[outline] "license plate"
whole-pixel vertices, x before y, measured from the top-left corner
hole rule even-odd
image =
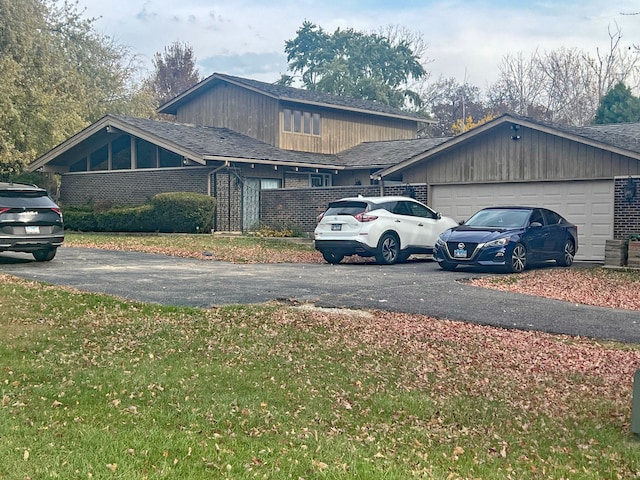
[[[342,224],[332,224],[331,227],[331,231],[341,231]]]
[[[40,232],[39,226],[25,226],[25,233],[28,234],[39,234]]]
[[[466,258],[467,256],[467,250],[457,249],[455,250],[454,251],[454,257],[459,258]]]

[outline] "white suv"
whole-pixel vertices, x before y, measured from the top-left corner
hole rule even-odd
[[[409,197],[388,197],[362,197],[346,198],[331,202],[325,212],[321,215],[314,233],[315,248],[320,251],[326,261],[333,264],[338,263],[346,256],[357,255],[364,257],[375,256],[377,263],[388,264],[405,261],[413,253],[433,253],[435,243],[440,233],[459,224],[455,220],[442,216],[427,206]]]

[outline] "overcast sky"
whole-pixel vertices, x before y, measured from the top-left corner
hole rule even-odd
[[[640,11],[640,2],[629,0],[534,0],[530,1],[504,0],[375,0],[367,1],[345,0],[223,0],[79,0],[78,4],[87,17],[100,17],[95,24],[96,30],[129,47],[144,60],[146,68],[150,69],[153,55],[176,41],[189,44],[193,49],[201,76],[218,72],[270,82],[277,80],[286,70],[285,41],[294,38],[297,30],[305,20],[311,21],[331,34],[337,27],[372,32],[389,25],[397,25],[421,34],[428,45],[427,56],[431,61],[427,68],[433,80],[441,76],[454,77],[461,83],[466,81],[483,89],[496,80],[499,64],[504,55],[521,52],[528,56],[537,49],[542,50],[577,47],[595,55],[597,47],[606,52],[609,48],[608,27],[615,29],[616,24],[621,28],[625,46],[640,45],[640,15],[629,15]]]

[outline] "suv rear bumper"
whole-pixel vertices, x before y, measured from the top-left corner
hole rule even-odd
[[[36,251],[60,247],[64,241],[64,235],[56,235],[54,236],[28,237],[4,236],[0,236],[0,251],[9,251],[30,253]]]
[[[314,245],[317,250],[321,252],[333,252],[341,254],[345,256],[353,255],[357,255],[365,257],[374,256],[377,249],[360,242],[353,240],[315,240]]]

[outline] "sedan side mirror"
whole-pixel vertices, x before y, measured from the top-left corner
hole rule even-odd
[[[539,222],[534,222],[536,221],[532,222],[531,222],[529,226],[532,227],[536,228],[538,227],[542,227],[542,224]]]

